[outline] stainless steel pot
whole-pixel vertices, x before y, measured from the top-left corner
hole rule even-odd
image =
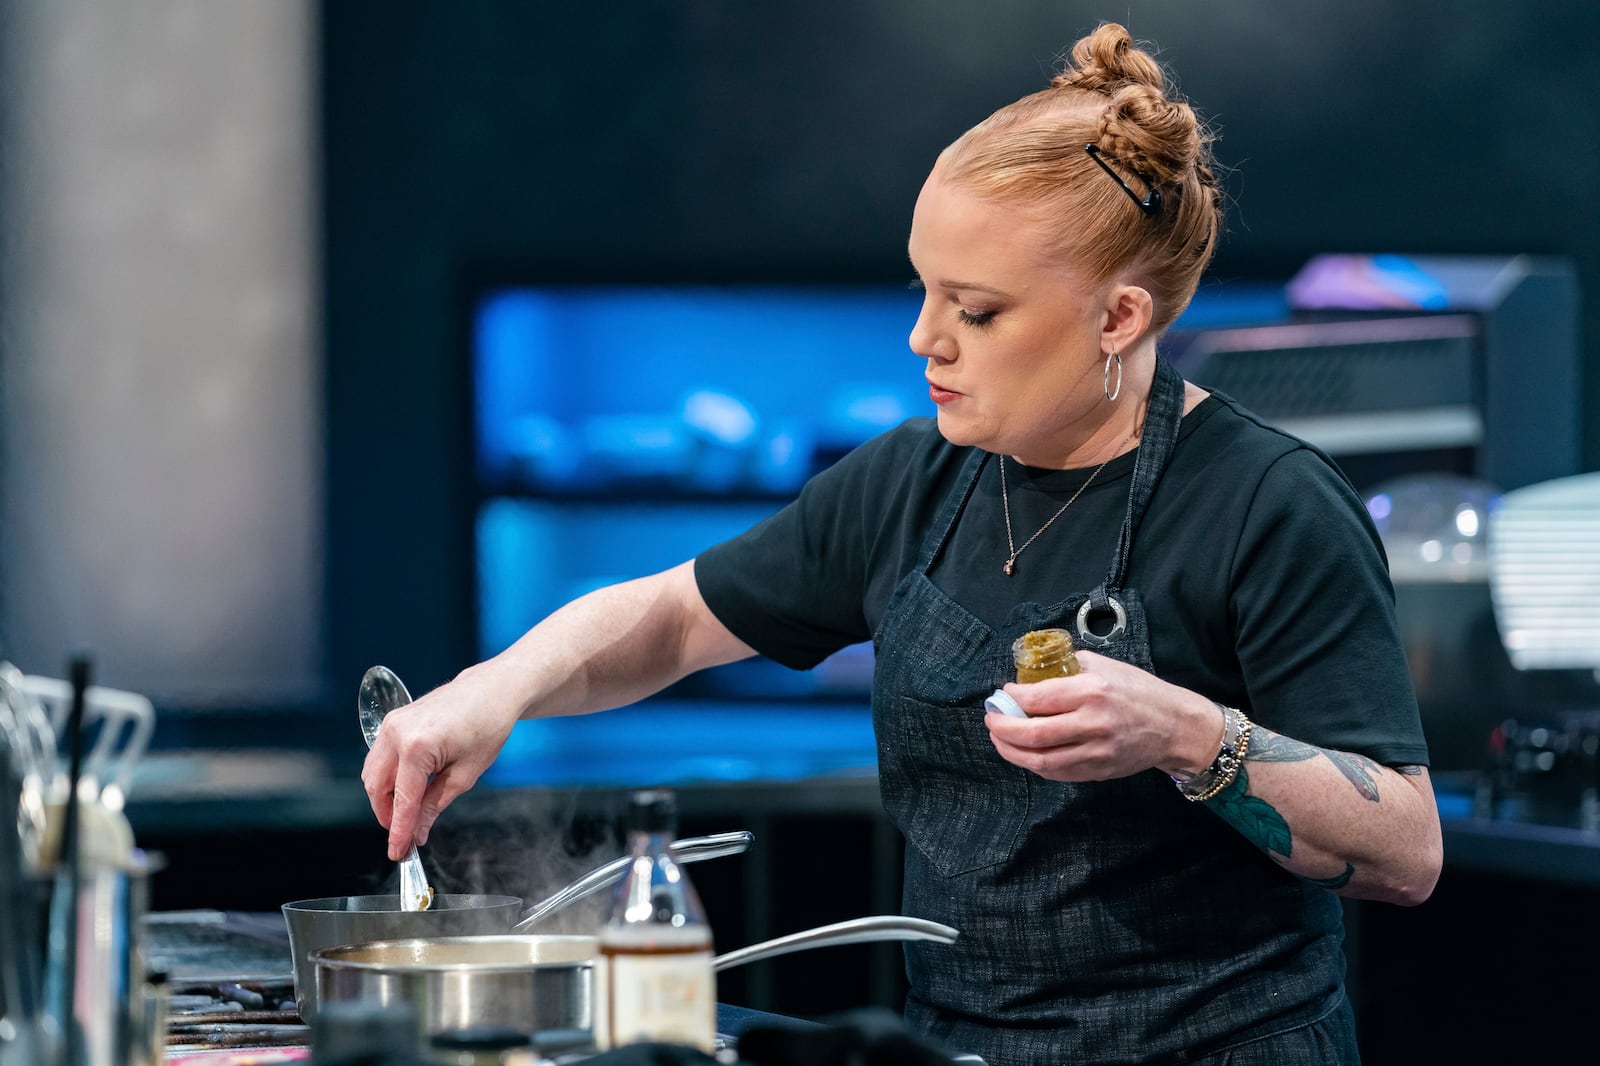
[[[355,1001],[410,1004],[416,1008],[422,1040],[441,1032],[479,1026],[510,1026],[525,1031],[592,1028],[594,1013],[593,969],[599,943],[593,936],[493,935],[411,939],[323,948],[311,953],[318,999],[324,1003]],[[717,956],[715,966],[720,970],[779,955],[816,947],[889,940],[930,940],[950,944],[959,934],[955,929],[926,920],[899,916],[871,916],[807,930]]]
[[[330,897],[297,901],[282,905],[289,936],[297,1004],[302,1017],[309,1023],[316,1013],[316,970],[310,956],[322,948],[410,938],[429,938],[503,933],[511,928],[523,910],[523,899],[509,895],[437,894],[429,911],[403,911],[397,893],[378,895]]]

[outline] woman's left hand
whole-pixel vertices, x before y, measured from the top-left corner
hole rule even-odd
[[[1007,683],[1005,689],[1031,717],[1024,719],[989,711],[985,721],[997,751],[1007,762],[1056,781],[1092,781],[1126,777],[1151,768],[1197,770],[1211,763],[1221,740],[1222,714],[1209,699],[1162,680],[1144,670],[1093,652],[1077,651],[1081,673],[1030,684]]]

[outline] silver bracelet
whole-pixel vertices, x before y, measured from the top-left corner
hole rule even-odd
[[[1202,802],[1212,799],[1232,784],[1237,777],[1248,752],[1252,728],[1250,720],[1238,709],[1215,704],[1224,716],[1224,728],[1219,752],[1210,765],[1196,774],[1185,777],[1171,776],[1180,793],[1191,801]]]

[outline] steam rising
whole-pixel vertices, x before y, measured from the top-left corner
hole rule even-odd
[[[441,817],[421,855],[434,892],[521,896],[531,907],[591,870],[626,853],[614,816],[604,805],[580,802],[581,792],[481,790],[462,798]],[[604,920],[613,894],[608,888],[580,900],[542,920],[532,933],[593,935]],[[383,889],[398,891],[398,873],[390,873]]]

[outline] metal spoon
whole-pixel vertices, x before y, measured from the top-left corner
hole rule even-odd
[[[361,680],[358,695],[358,714],[361,731],[368,749],[374,744],[383,720],[390,711],[411,702],[411,695],[398,677],[386,667],[379,665],[369,669]],[[433,902],[434,894],[423,869],[417,847],[413,844],[409,852],[399,864],[401,880],[400,899],[402,911],[427,911]]]

